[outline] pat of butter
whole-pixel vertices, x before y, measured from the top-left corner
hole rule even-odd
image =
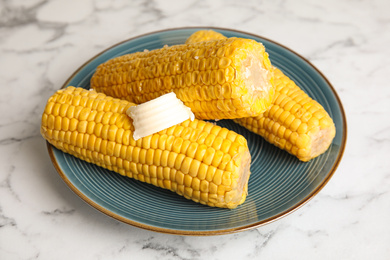
[[[171,92],[157,98],[135,106],[130,107],[125,113],[132,118],[135,130],[132,137],[136,140],[140,138],[148,136],[175,125],[179,124],[188,119],[193,121],[195,117],[190,108],[184,105],[182,101],[177,98],[175,93]]]

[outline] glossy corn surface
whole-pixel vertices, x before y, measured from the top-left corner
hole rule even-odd
[[[239,118],[235,121],[249,130],[262,136],[269,142],[297,157],[300,161],[308,161],[325,152],[331,144],[336,132],[334,123],[330,116],[320,104],[311,98],[280,70],[274,67],[275,96],[269,109],[262,114],[255,117]],[[208,41],[214,39],[221,39],[222,34],[211,30],[203,30],[195,33],[188,38],[187,42],[200,41]]]
[[[216,119],[237,118],[257,115],[265,111],[270,105],[274,95],[273,78],[270,61],[263,45],[253,40],[237,38],[221,39],[221,40],[171,46],[160,49],[129,54],[109,60],[98,67],[91,80],[91,87],[95,90],[116,98],[124,99],[139,104],[153,99],[169,92],[174,92],[192,111],[198,119]]]
[[[146,137],[134,140],[132,136],[134,129],[131,118],[126,115],[126,110],[134,104],[124,100],[116,99],[94,91],[90,91],[79,88],[69,87],[55,93],[48,101],[42,116],[41,133],[46,140],[57,148],[76,157],[124,175],[174,192],[196,202],[215,207],[234,208],[245,201],[249,174],[250,156],[245,138],[229,130],[201,120],[187,121]]]

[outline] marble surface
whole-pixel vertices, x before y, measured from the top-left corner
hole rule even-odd
[[[390,2],[385,0],[273,1],[174,1],[142,0],[138,1],[58,0],[5,0],[0,2],[0,247],[0,259],[261,259],[390,259],[390,102],[389,74],[390,68]],[[99,52],[122,40],[156,30],[186,26],[213,26],[236,29],[260,35],[280,43],[294,50],[312,62],[330,80],[343,102],[348,122],[348,139],[344,156],[334,176],[324,189],[306,205],[288,216],[268,225],[248,231],[229,235],[205,237],[190,237],[162,234],[136,228],[117,221],[88,206],[66,186],[55,170],[48,155],[45,142],[39,132],[41,114],[46,101],[81,64]]]

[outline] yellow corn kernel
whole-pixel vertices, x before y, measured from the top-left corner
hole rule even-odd
[[[192,184],[191,188],[195,191],[199,191],[200,189],[200,180],[197,178],[193,178],[192,180]]]

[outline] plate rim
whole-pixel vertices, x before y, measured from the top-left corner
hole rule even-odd
[[[46,140],[46,144],[51,161],[61,178],[69,188],[87,204],[108,216],[129,225],[143,229],[156,232],[176,235],[195,236],[208,236],[230,234],[250,230],[273,222],[291,214],[306,204],[322,190],[333,176],[340,163],[344,153],[347,139],[347,122],[345,112],[340,98],[333,86],[321,71],[308,60],[293,50],[275,41],[259,35],[241,30],[219,27],[188,26],[190,27],[174,27],[150,32],[135,36],[119,42],[101,51],[89,59],[85,62],[69,76],[60,89],[67,87],[69,82],[85,67],[95,59],[110,50],[120,45],[133,40],[159,33],[192,29],[201,30],[221,30],[244,34],[254,37],[263,39],[271,43],[283,48],[297,56],[308,64],[326,82],[335,98],[336,102],[340,109],[341,119],[343,126],[343,133],[341,137],[340,150],[335,162],[326,177],[317,188],[310,192],[307,196],[294,206],[270,218],[239,227],[217,230],[205,230],[201,231],[187,230],[179,230],[157,227],[145,224],[126,218],[114,213],[95,202],[88,197],[75,186],[71,182],[68,177],[62,170],[54,153],[54,147]]]

